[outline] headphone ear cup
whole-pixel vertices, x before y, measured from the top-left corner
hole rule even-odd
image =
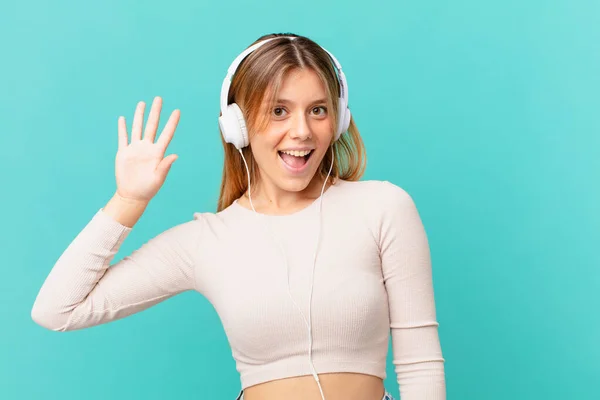
[[[236,103],[229,104],[226,110],[219,118],[219,126],[224,139],[227,143],[231,143],[238,149],[248,146],[249,143],[247,130],[245,120],[242,111]]]
[[[347,107],[345,110],[345,116],[343,128],[341,133],[348,131],[351,120],[351,112]]]
[[[345,102],[342,98],[339,98],[338,105],[338,123],[336,135],[335,140],[338,140],[341,135],[348,130],[350,123],[351,117],[351,113],[347,106]]]

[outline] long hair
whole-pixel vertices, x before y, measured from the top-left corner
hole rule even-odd
[[[298,68],[309,69],[316,73],[326,88],[327,96],[327,106],[333,121],[332,129],[336,129],[338,117],[337,113],[340,88],[335,69],[329,56],[318,44],[308,38],[293,34],[269,34],[258,38],[252,45],[266,39],[282,37],[270,41],[253,52],[242,61],[232,79],[227,104],[237,103],[241,109],[246,122],[249,136],[260,133],[268,124],[268,112],[264,112],[263,102],[272,105],[265,110],[272,108],[286,73]],[[333,156],[330,149],[325,155],[317,172],[323,179],[327,176],[332,156],[334,161],[330,178],[333,182],[337,178],[353,181],[359,180],[364,173],[366,165],[366,153],[363,141],[352,117],[348,132],[341,135],[339,139],[333,143]],[[246,192],[248,188],[246,169],[241,155],[233,144],[226,143],[220,134],[224,150],[224,165],[217,211],[225,209]],[[250,145],[241,149],[248,164],[252,182],[259,180],[258,169]],[[288,36],[296,37],[292,41]]]

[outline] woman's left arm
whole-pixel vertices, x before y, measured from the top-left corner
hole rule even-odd
[[[380,223],[380,248],[384,281],[388,295],[394,364],[402,400],[446,400],[446,394],[444,364],[438,332],[438,324],[436,317],[430,252],[427,235],[413,199],[408,193],[396,185],[386,182],[389,186],[389,194],[386,190],[386,207]]]

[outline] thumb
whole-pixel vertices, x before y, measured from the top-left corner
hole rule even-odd
[[[172,165],[178,157],[176,154],[171,154],[163,159],[159,164],[157,167],[157,171],[163,176],[167,176],[166,175],[169,171]]]

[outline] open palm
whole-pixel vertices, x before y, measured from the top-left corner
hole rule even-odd
[[[161,97],[156,97],[153,102],[145,128],[142,136],[145,102],[139,102],[136,108],[131,131],[131,139],[129,143],[125,118],[121,116],[118,121],[118,150],[115,162],[115,171],[117,186],[117,194],[124,198],[137,201],[149,201],[154,197],[164,182],[173,163],[177,158],[176,153],[165,157],[166,150],[172,139],[180,117],[180,110],[173,111],[162,132],[156,141],[156,134],[159,122],[162,105]]]

